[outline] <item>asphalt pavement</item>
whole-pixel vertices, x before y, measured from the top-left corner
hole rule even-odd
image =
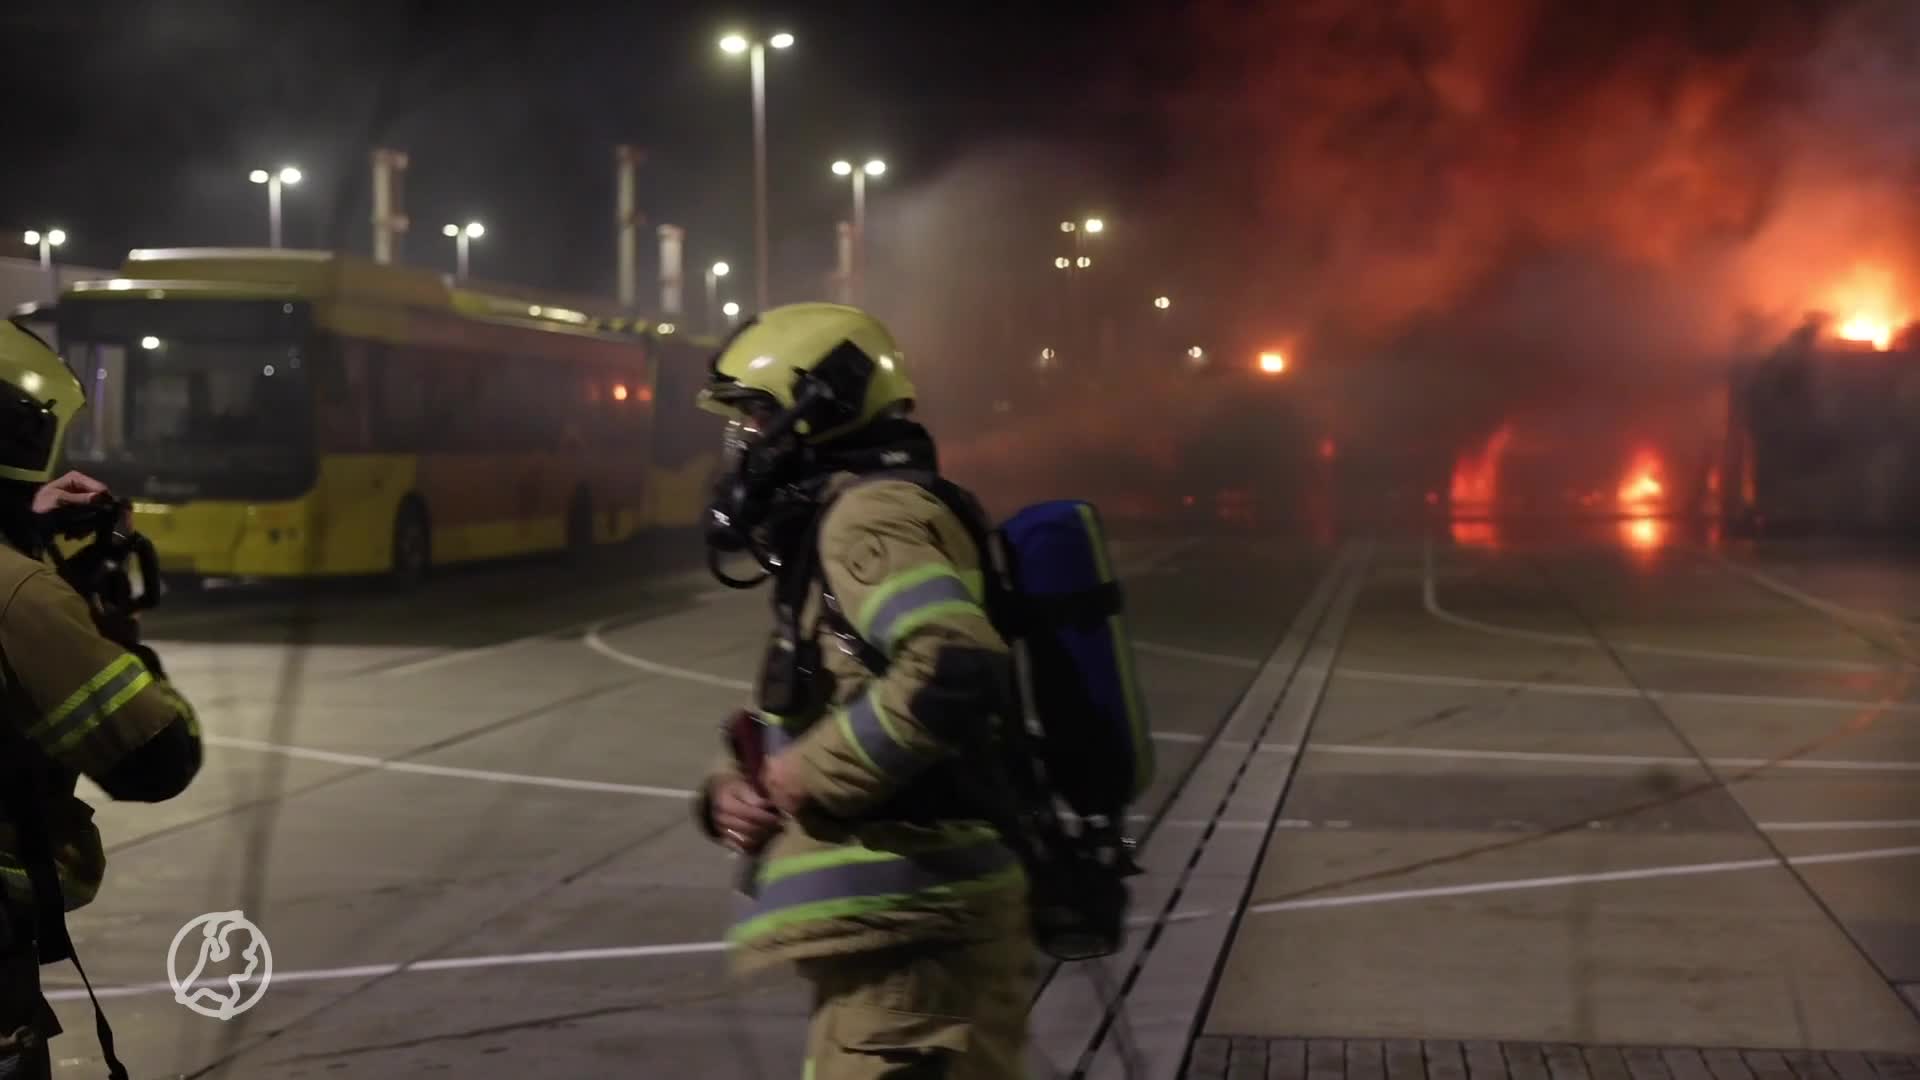
[[[1333,1046],[1504,1047],[1527,1045],[1841,1055],[1895,1069],[1920,1047],[1920,627],[1913,620],[1920,570],[1884,553],[1720,547],[1604,527],[1518,536],[1387,534],[1323,546],[1250,534],[1130,540],[1118,552],[1160,755],[1157,784],[1138,808],[1143,862],[1128,945],[1119,956],[1051,971],[1035,1008],[1034,1076],[1210,1076],[1213,1068],[1311,1069]],[[734,864],[691,826],[687,805],[763,644],[766,595],[721,589],[678,547],[611,551],[587,567],[535,564],[462,573],[408,594],[355,585],[311,592],[221,591],[156,612],[149,630],[176,680],[200,707],[211,747],[203,776],[183,798],[154,807],[96,801],[112,864],[100,900],[72,919],[81,952],[136,1077],[798,1077],[805,995],[792,978],[731,979],[722,953]],[[176,933],[197,915],[241,911],[270,941],[273,979],[256,1005],[229,1020],[200,1016],[175,1000],[167,960]],[[72,968],[55,967],[61,1077],[104,1075]],[[202,972],[214,985],[239,957]]]

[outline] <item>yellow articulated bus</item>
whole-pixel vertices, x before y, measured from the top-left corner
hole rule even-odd
[[[454,287],[431,271],[318,252],[190,249],[133,251],[116,279],[75,284],[54,311],[61,350],[88,390],[88,406],[72,427],[65,460],[135,500],[136,526],[156,542],[164,573],[186,578],[276,579],[383,574],[416,580],[435,566],[620,542],[646,530],[694,525],[720,440],[691,403],[710,344],[686,340],[666,324],[636,323],[529,296]]]

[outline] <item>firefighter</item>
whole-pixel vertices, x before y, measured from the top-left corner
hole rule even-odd
[[[697,799],[695,814],[707,834],[757,861],[744,911],[729,934],[738,972],[791,960],[814,991],[804,1075],[810,1080],[1022,1077],[1033,953],[1027,913],[1027,877],[987,809],[1008,790],[992,750],[995,729],[1012,711],[1011,656],[983,610],[982,556],[963,521],[924,486],[875,472],[938,469],[929,433],[908,417],[914,394],[889,331],[856,308],[814,303],[774,308],[746,324],[718,351],[700,405],[729,417],[726,464],[709,517],[708,542],[715,552],[753,551],[774,579],[776,626],[757,692],[766,763],[755,776],[726,754]]]
[[[105,494],[104,486],[75,473],[50,482],[52,464],[66,427],[82,404],[81,384],[40,340],[12,323],[0,320],[0,546],[0,1079],[50,1076],[47,1040],[62,1030],[40,992],[39,966],[70,956],[63,914],[93,900],[106,863],[91,809],[74,794],[78,775],[85,775],[113,799],[154,802],[180,795],[200,768],[201,743],[193,710],[171,687],[153,650],[140,643],[136,619],[82,598],[40,558],[45,540],[35,518],[60,506],[90,502]],[[121,1073],[108,1046],[109,1064]]]

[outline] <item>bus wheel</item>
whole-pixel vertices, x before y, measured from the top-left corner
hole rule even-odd
[[[424,507],[418,500],[410,499],[403,504],[395,522],[392,546],[392,568],[394,576],[404,584],[417,584],[427,577],[431,568],[431,535],[429,521]]]
[[[580,559],[590,552],[594,543],[594,511],[591,497],[585,490],[576,493],[569,507],[566,530],[566,547],[570,558]]]

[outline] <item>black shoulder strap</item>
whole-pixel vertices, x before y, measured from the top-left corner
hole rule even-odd
[[[128,1080],[129,1073],[116,1054],[113,1033],[74,948],[65,921],[65,905],[43,811],[47,795],[44,777],[29,764],[38,755],[16,731],[1,729],[0,739],[10,745],[0,745],[6,759],[17,764],[0,781],[0,811],[14,828],[21,860],[33,893],[34,908],[32,926],[40,965],[70,959],[81,978],[94,1009],[97,1036],[112,1080]]]

